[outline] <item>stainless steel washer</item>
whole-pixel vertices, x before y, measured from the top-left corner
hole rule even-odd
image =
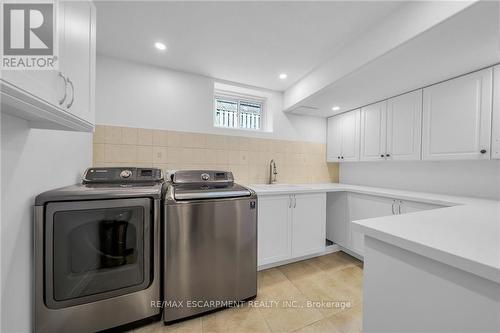
[[[167,323],[233,304],[256,296],[257,292],[257,198],[255,193],[249,189],[234,183],[232,172],[216,171],[177,171],[172,177],[165,199],[164,229],[164,304],[163,321]]]
[[[160,169],[150,168],[90,168],[85,173],[82,184],[62,188],[40,194],[35,201],[35,333],[95,332],[160,314],[160,308],[151,305],[160,299],[160,224],[161,202],[164,191],[163,175]]]

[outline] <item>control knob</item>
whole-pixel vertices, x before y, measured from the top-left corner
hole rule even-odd
[[[130,178],[131,174],[132,176],[132,171],[131,171],[127,169],[126,170],[122,170],[120,174],[120,177],[125,179]]]

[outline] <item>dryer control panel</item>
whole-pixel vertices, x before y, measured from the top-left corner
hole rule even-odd
[[[163,181],[163,173],[161,169],[157,168],[147,168],[125,167],[98,167],[94,168],[88,168],[85,172],[82,179],[82,184],[101,183],[128,183],[132,182],[137,183],[154,183]]]

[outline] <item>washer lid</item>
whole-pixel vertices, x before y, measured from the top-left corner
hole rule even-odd
[[[196,185],[191,184],[187,185],[173,185],[173,198],[177,201],[191,200],[214,199],[230,198],[245,197],[251,196],[252,192],[246,188],[242,186],[237,184],[225,185],[221,186],[213,185],[210,186],[206,185]]]

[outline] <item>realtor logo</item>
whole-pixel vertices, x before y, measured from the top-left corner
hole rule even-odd
[[[56,47],[54,4],[52,3],[4,3],[2,7],[3,28],[2,37],[3,37],[1,69],[34,70],[54,70],[57,58],[55,53]]]

